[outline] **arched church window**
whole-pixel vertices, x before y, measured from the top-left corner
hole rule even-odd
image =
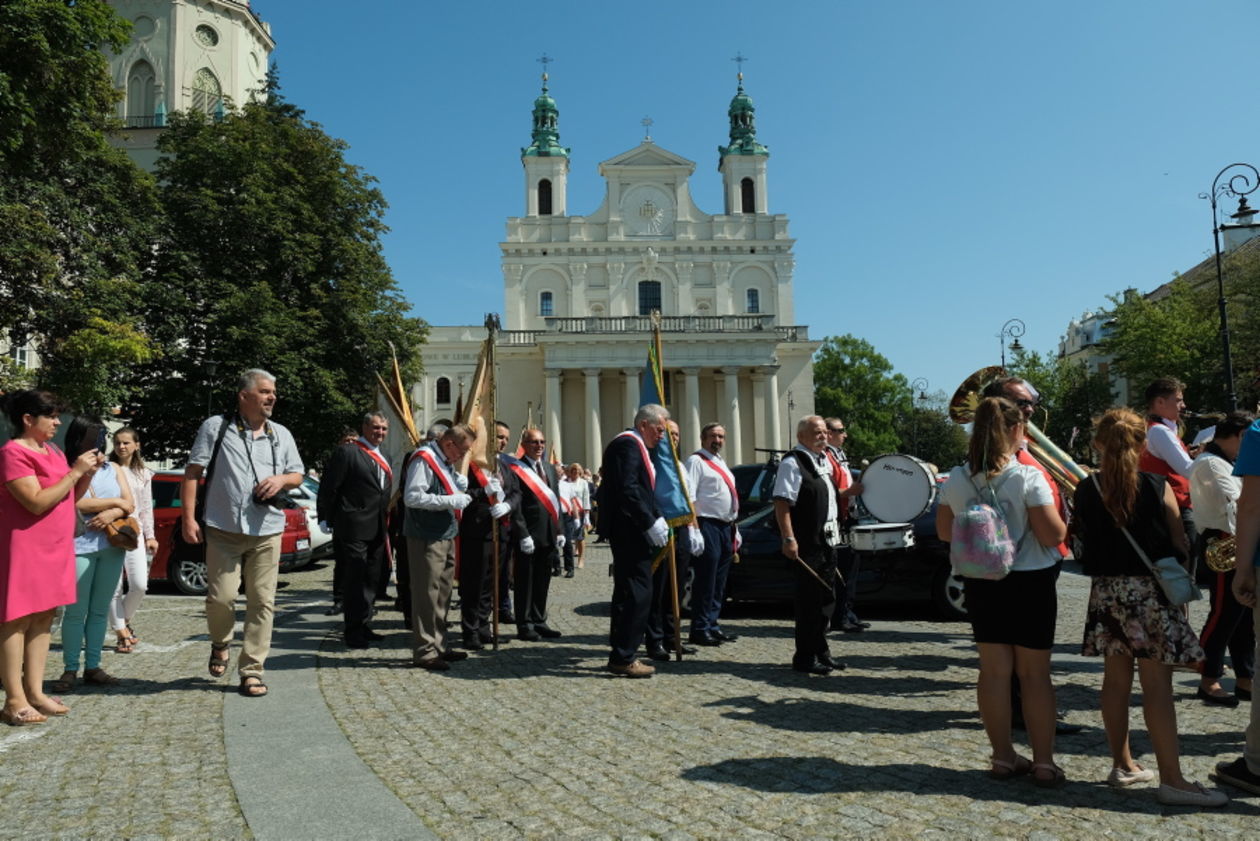
[[[750,314],[756,314],[760,313],[759,289],[751,288],[746,291],[746,312]]]
[[[553,293],[549,291],[542,291],[539,297],[539,315],[543,317],[549,317],[554,316],[554,308]]]
[[[539,215],[552,215],[553,211],[552,190],[552,182],[548,179],[541,179],[538,185],[538,211]]]
[[[741,195],[741,213],[755,213],[755,187],[752,178],[743,178],[740,185]]]
[[[449,378],[441,377],[436,382],[436,391],[435,400],[438,405],[449,405],[451,402],[451,386]]]
[[[143,118],[152,118],[154,113],[156,76],[152,67],[147,61],[136,61],[130,70],[127,83],[126,114],[128,123],[145,127]]]
[[[192,87],[193,91],[192,102],[193,109],[208,115],[213,115],[222,99],[222,88],[215,74],[208,68],[200,68],[195,75]]]
[[[638,315],[650,315],[654,310],[661,311],[661,284],[657,281],[646,280],[638,283]]]

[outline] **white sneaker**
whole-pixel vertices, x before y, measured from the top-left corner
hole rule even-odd
[[[1157,792],[1157,800],[1163,805],[1187,806],[1220,807],[1227,805],[1229,801],[1228,795],[1218,790],[1209,790],[1197,783],[1192,783],[1196,789],[1192,791],[1187,791],[1175,788],[1165,784],[1161,785]]]
[[[1114,766],[1105,782],[1114,787],[1125,787],[1141,783],[1145,783],[1153,781],[1156,775],[1152,770],[1140,768],[1135,771],[1130,771]]]

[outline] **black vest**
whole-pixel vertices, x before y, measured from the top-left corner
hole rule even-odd
[[[797,459],[801,474],[801,487],[796,500],[789,511],[794,534],[798,542],[798,552],[804,557],[815,557],[825,548],[824,529],[829,512],[828,497],[828,478],[820,473],[812,454],[798,450],[792,450],[789,454]]]

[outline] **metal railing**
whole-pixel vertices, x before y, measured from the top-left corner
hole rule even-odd
[[[123,120],[125,128],[132,129],[165,127],[164,117],[160,123],[157,115],[127,115]]]

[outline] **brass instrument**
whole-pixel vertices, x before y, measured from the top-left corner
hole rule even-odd
[[[1032,422],[1025,423],[1029,452],[1062,488],[1069,505],[1078,483],[1089,475],[1067,453],[1057,446]],[[976,371],[961,384],[951,399],[949,406],[950,418],[960,425],[972,422],[984,388],[1007,373],[1001,366],[990,366]]]
[[[1207,567],[1215,572],[1227,572],[1233,570],[1236,565],[1236,538],[1232,535],[1208,539],[1205,551],[1205,562]]]

